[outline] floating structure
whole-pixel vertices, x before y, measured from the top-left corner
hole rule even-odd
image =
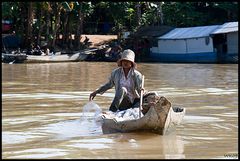
[[[210,34],[213,39],[213,41],[217,54],[218,58],[218,62],[223,63],[238,63],[238,22],[227,22],[220,26],[220,27]]]
[[[164,35],[160,37],[158,37],[158,45],[159,46],[150,48],[150,58],[154,59],[155,61],[164,62],[187,63],[216,63],[217,61],[217,54],[214,50],[213,45],[213,41],[211,37],[209,35],[220,26],[218,25],[214,25],[212,26],[191,27],[183,28],[176,28]]]
[[[238,62],[238,22],[231,22],[220,25],[202,26],[196,27],[176,28],[165,34],[157,38],[158,43],[156,47],[150,48],[150,56],[151,60],[159,62],[163,62],[184,63],[227,63]]]

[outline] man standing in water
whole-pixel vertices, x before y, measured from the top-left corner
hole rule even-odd
[[[118,60],[117,63],[119,67],[113,70],[110,77],[108,82],[90,94],[89,101],[93,100],[97,93],[98,94],[102,94],[114,86],[115,86],[115,92],[116,90],[115,96],[113,100],[109,109],[110,111],[115,112],[118,110],[125,110],[130,108],[139,107],[140,103],[140,94],[142,89],[141,88],[142,78],[142,74],[138,71],[136,69],[136,64],[134,61],[135,57],[135,53],[132,50],[128,49],[123,51],[121,55],[121,59]]]

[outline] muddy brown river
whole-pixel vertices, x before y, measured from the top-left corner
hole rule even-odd
[[[2,64],[2,159],[130,159],[214,159],[218,158],[227,159],[238,159],[238,64],[171,64],[149,63],[138,63],[138,70],[145,75],[145,89],[149,91],[155,91],[160,95],[165,96],[175,106],[186,108],[186,114],[181,125],[177,126],[176,130],[169,134],[164,136],[148,132],[128,133],[103,134],[100,125],[94,121],[94,112],[84,112],[83,108],[88,102],[89,94],[97,88],[107,80],[111,72],[117,65],[113,62],[75,62],[71,63],[16,64]],[[96,96],[94,101],[103,111],[108,109],[111,102],[114,96],[114,88],[101,95]]]

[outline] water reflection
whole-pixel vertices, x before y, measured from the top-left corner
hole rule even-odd
[[[114,159],[114,158],[127,159],[135,159],[139,158],[146,159],[155,159],[159,158],[166,159],[175,159],[173,158],[181,159],[185,158],[184,153],[184,142],[182,138],[175,133],[169,134],[171,135],[161,136],[157,134],[156,134],[144,132],[144,133],[139,132],[137,133],[128,133],[116,135],[107,135],[112,137],[116,144],[112,144],[112,151],[108,152],[109,156],[109,158]]]
[[[163,152],[165,155],[165,159],[183,159],[185,158],[184,151],[184,142],[182,137],[180,136],[175,135],[172,135],[168,136],[163,136],[162,141],[163,139]]]

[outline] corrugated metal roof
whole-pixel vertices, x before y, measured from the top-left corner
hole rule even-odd
[[[226,33],[233,32],[237,32],[238,30],[238,22],[229,22],[225,23],[222,25],[211,34],[214,34]]]
[[[140,28],[134,33],[129,36],[132,37],[138,37],[136,38],[141,37],[158,37],[165,34],[166,33],[172,30],[173,29],[174,29],[173,27],[169,26],[165,26],[161,25],[163,26],[145,26]]]
[[[166,34],[162,36],[158,37],[158,39],[180,39],[197,38],[209,36],[209,34],[216,30],[220,25],[213,25],[211,26],[204,26],[194,27],[180,28],[176,28]]]

